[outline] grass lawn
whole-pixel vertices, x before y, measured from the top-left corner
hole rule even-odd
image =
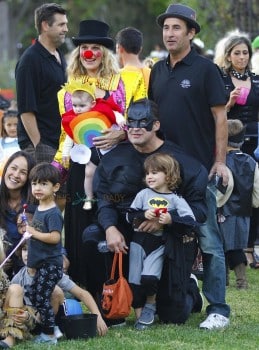
[[[98,337],[86,340],[60,340],[54,348],[68,350],[80,349],[103,350],[119,350],[124,349],[129,350],[133,349],[142,350],[156,350],[160,349],[169,350],[190,350],[194,349],[201,350],[205,349],[226,350],[234,349],[235,350],[254,350],[259,349],[259,270],[254,270],[249,268],[247,273],[249,284],[249,289],[245,291],[239,291],[235,289],[235,283],[233,271],[231,272],[230,285],[227,289],[227,301],[231,307],[231,322],[229,327],[225,330],[211,331],[199,330],[198,324],[206,318],[205,311],[206,304],[200,314],[192,314],[188,321],[185,325],[178,326],[172,325],[155,325],[144,331],[137,331],[133,329],[134,319],[133,315],[128,318],[126,326],[122,328],[110,329],[106,337]],[[36,345],[29,341],[21,343],[14,348],[17,349],[46,349],[50,346],[44,345]]]

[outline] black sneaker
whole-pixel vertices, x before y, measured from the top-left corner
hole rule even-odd
[[[122,327],[126,326],[126,322],[124,318],[122,319],[108,319],[104,318],[105,321],[108,328],[111,328]]]

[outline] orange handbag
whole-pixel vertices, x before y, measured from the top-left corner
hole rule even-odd
[[[101,304],[103,314],[105,318],[111,319],[115,319],[124,318],[130,315],[132,300],[133,298],[131,289],[126,279],[124,278],[122,270],[122,252],[113,254],[114,255],[110,279],[103,284],[103,288]],[[115,279],[115,272],[117,265],[119,274],[117,279]]]

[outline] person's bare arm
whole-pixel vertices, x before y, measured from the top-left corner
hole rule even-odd
[[[162,229],[163,225],[157,221],[160,219],[157,217],[151,220],[146,220],[141,223],[138,228],[140,232],[141,231],[151,233],[155,232]]]
[[[69,292],[78,299],[83,302],[90,311],[91,313],[96,314],[97,314],[97,327],[98,333],[101,337],[107,333],[108,329],[106,324],[102,317],[97,305],[94,299],[90,293],[77,285],[75,285]]]
[[[26,112],[28,113],[22,113],[21,116],[21,120],[26,131],[34,147],[40,142],[40,134],[37,123],[36,119],[35,114],[31,112]]]
[[[61,237],[61,233],[57,231],[53,231],[48,233],[44,233],[36,230],[36,229],[31,226],[27,225],[26,227],[26,231],[32,235],[32,237],[42,242],[49,244],[56,244],[60,241]]]
[[[225,162],[226,162],[226,154],[228,135],[227,117],[225,108],[224,104],[219,106],[216,106],[211,108],[212,113],[214,117],[215,123],[215,139],[216,143],[215,154],[215,160],[213,165],[209,173],[209,179],[215,174],[223,178],[223,185],[228,185],[228,174]]]
[[[240,87],[236,87],[233,91],[231,91],[229,99],[225,107],[227,113],[229,112],[231,108],[235,105],[237,97],[239,96],[240,92]]]
[[[110,251],[117,253],[121,252],[125,254],[127,254],[128,247],[126,244],[125,239],[122,233],[118,230],[116,226],[111,226],[106,229],[106,238],[108,247]]]

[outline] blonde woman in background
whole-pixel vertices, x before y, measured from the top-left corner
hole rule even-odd
[[[259,101],[259,76],[254,74],[251,69],[252,47],[248,35],[238,34],[229,36],[224,45],[223,60],[220,67],[222,72],[222,78],[224,82],[227,100],[226,107],[228,119],[239,119],[244,125],[246,127],[245,132],[244,142],[241,149],[244,152],[255,158],[254,152],[258,144],[258,123]],[[248,245],[246,251],[246,258],[251,268],[259,268],[259,262],[255,260],[254,250],[254,246],[257,236],[259,221],[259,210],[254,208],[253,213],[251,218]],[[244,87],[248,93],[244,100],[240,102],[239,99],[241,91]]]

